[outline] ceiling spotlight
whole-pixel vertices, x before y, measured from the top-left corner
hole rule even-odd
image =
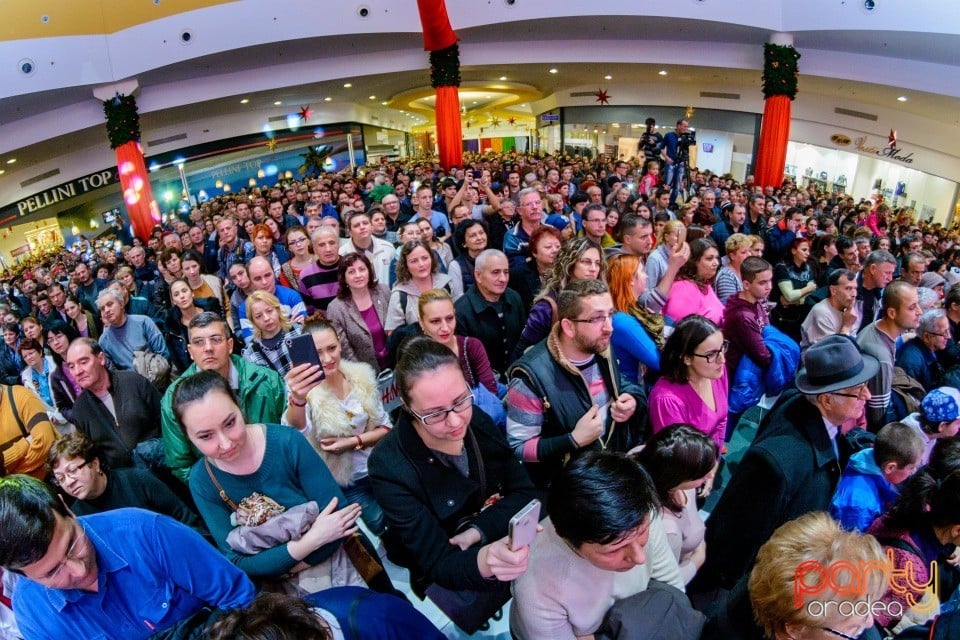
[[[275,106],[279,106],[283,104],[282,101],[278,101],[280,100],[274,102],[274,104]]]
[[[376,99],[376,95],[370,95],[369,98],[370,100],[374,100]]]
[[[352,86],[352,84],[348,82],[349,83],[344,83],[343,86],[345,88],[351,88]]]
[[[6,172],[5,171],[4,169],[0,169],[0,175],[2,175]]]
[[[612,80],[612,75],[608,75],[610,74],[604,76],[605,81],[606,80]]]
[[[241,104],[247,104],[249,103],[249,99],[245,98],[240,101]]]
[[[388,105],[388,102],[387,101],[383,101],[382,100],[381,105],[386,106]]]
[[[15,158],[11,158],[6,161],[8,165],[9,164],[13,164],[17,162],[17,159]]]
[[[900,96],[896,99],[901,102],[905,102],[909,99],[905,96]]]
[[[502,76],[498,78],[500,79],[498,80],[502,81],[506,81],[507,79],[507,77],[506,76]]]
[[[326,96],[324,99],[325,102],[329,102],[332,101],[332,97]]]
[[[558,69],[556,68],[550,68],[549,71],[550,74],[556,74],[558,73]]]
[[[657,75],[664,76],[668,75],[668,72],[665,70],[660,70]]]

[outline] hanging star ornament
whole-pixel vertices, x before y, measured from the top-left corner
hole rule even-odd
[[[599,90],[593,94],[596,96],[596,101],[603,105],[608,104],[611,97],[606,90],[602,89],[597,89]]]
[[[306,122],[312,115],[312,111],[308,105],[304,106],[301,106],[299,110],[299,116],[301,121]]]
[[[508,122],[510,125],[514,125],[516,121],[517,120],[513,117],[509,117]]]
[[[492,127],[499,127],[501,122],[500,119],[495,116],[492,116],[490,122],[490,123]]]
[[[267,145],[272,153],[273,150],[274,151],[277,144],[277,141],[272,138],[268,140]]]
[[[891,129],[888,137],[888,148],[896,148],[896,146],[898,135],[896,130]]]

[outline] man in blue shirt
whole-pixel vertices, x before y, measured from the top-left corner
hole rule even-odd
[[[254,587],[248,578],[192,530],[170,518],[139,509],[122,509],[79,518],[74,517],[44,483],[28,476],[14,475],[0,479],[0,566],[24,576],[13,594],[13,606],[23,638],[94,638],[99,637],[146,638],[186,620],[205,607],[227,609],[246,606],[254,596]]]
[[[681,185],[689,158],[688,146],[685,146],[685,140],[684,135],[689,127],[689,123],[682,119],[677,122],[676,130],[667,133],[663,138],[663,145],[661,151],[661,158],[666,166],[664,185],[670,188],[671,192],[669,204],[671,208],[675,206],[676,200],[680,192]]]

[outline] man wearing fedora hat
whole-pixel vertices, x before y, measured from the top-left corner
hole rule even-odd
[[[808,348],[803,356],[803,365],[795,377],[797,391],[786,392],[761,423],[758,433],[707,522],[706,539],[707,559],[687,591],[703,593],[718,589],[729,589],[750,570],[759,548],[779,526],[811,511],[827,510],[850,451],[844,439],[838,442],[839,425],[862,414],[866,401],[871,397],[865,383],[878,372],[879,364],[875,357],[862,354],[856,343],[847,336],[834,335],[826,338]]]

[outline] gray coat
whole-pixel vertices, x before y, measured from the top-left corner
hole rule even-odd
[[[341,340],[341,356],[345,359],[369,364],[375,371],[379,372],[380,368],[376,358],[371,334],[352,298],[344,299],[336,298],[329,305],[325,315],[334,326]],[[381,324],[384,325],[390,296],[390,290],[382,284],[378,284],[377,288],[371,292],[374,307]]]

